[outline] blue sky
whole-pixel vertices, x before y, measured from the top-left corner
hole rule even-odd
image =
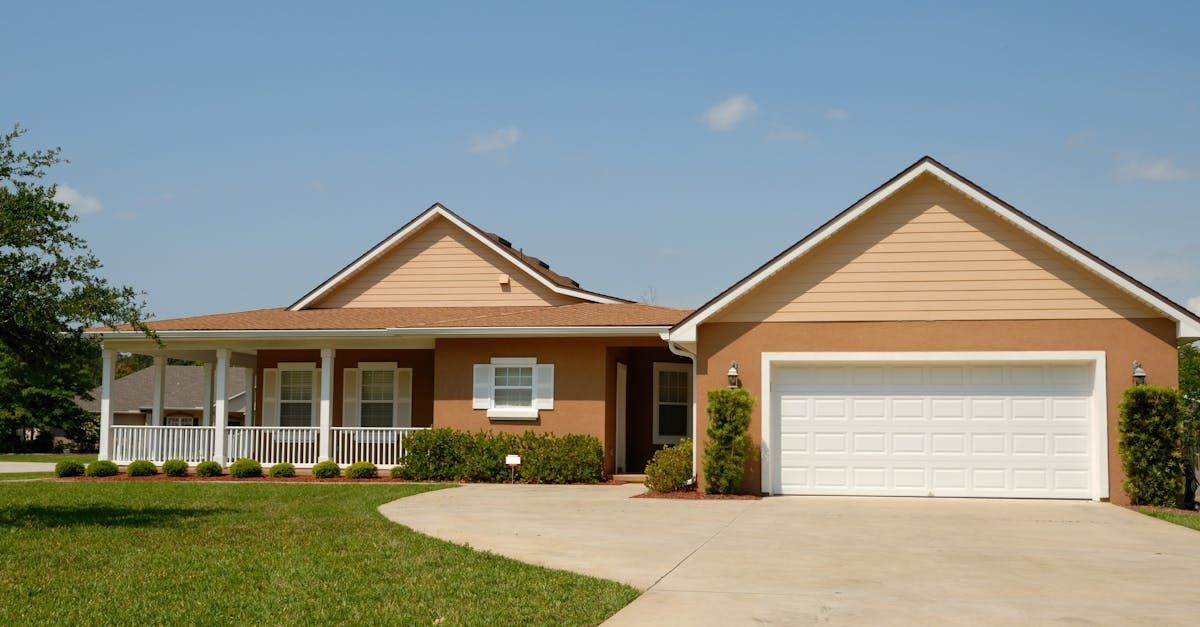
[[[27,126],[26,146],[60,145],[71,162],[53,173],[81,215],[79,230],[104,262],[106,276],[145,291],[152,312],[165,317],[286,305],[436,200],[546,260],[590,289],[679,306],[699,305],[923,154],[931,155],[1181,303],[1200,295],[1200,82],[1199,3],[910,3],[405,3],[35,3],[6,6],[0,122]]]

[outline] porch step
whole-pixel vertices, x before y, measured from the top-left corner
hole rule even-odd
[[[622,474],[616,474],[612,476],[612,481],[615,483],[644,483],[646,476],[645,474],[638,474],[624,473]]]

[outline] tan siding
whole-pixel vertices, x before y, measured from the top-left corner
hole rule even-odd
[[[315,306],[324,308],[361,307],[506,306],[564,305],[582,301],[553,292],[526,272],[447,220],[439,217],[359,272],[318,302]],[[501,286],[498,279],[501,274],[509,276],[509,286]]]
[[[716,320],[727,322],[764,322],[931,320],[1156,318],[1151,309],[1097,278],[1072,261],[932,177],[925,175],[821,244],[716,316]]]

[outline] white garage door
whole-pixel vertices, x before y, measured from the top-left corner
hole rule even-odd
[[[776,492],[788,494],[889,495],[1058,498],[1091,498],[1093,365],[1089,363],[1019,364],[852,364],[816,363],[775,367],[772,371],[772,430]]]

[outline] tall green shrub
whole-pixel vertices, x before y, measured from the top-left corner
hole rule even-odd
[[[1185,478],[1181,445],[1183,406],[1177,390],[1158,386],[1138,385],[1127,389],[1120,404],[1119,435],[1119,450],[1125,475],[1124,488],[1134,504],[1143,505],[1176,506],[1184,494]]]
[[[725,494],[737,491],[741,486],[745,464],[750,455],[752,443],[747,433],[754,401],[744,388],[710,390],[707,395],[709,424],[706,432],[708,440],[705,446],[704,470],[707,492]]]

